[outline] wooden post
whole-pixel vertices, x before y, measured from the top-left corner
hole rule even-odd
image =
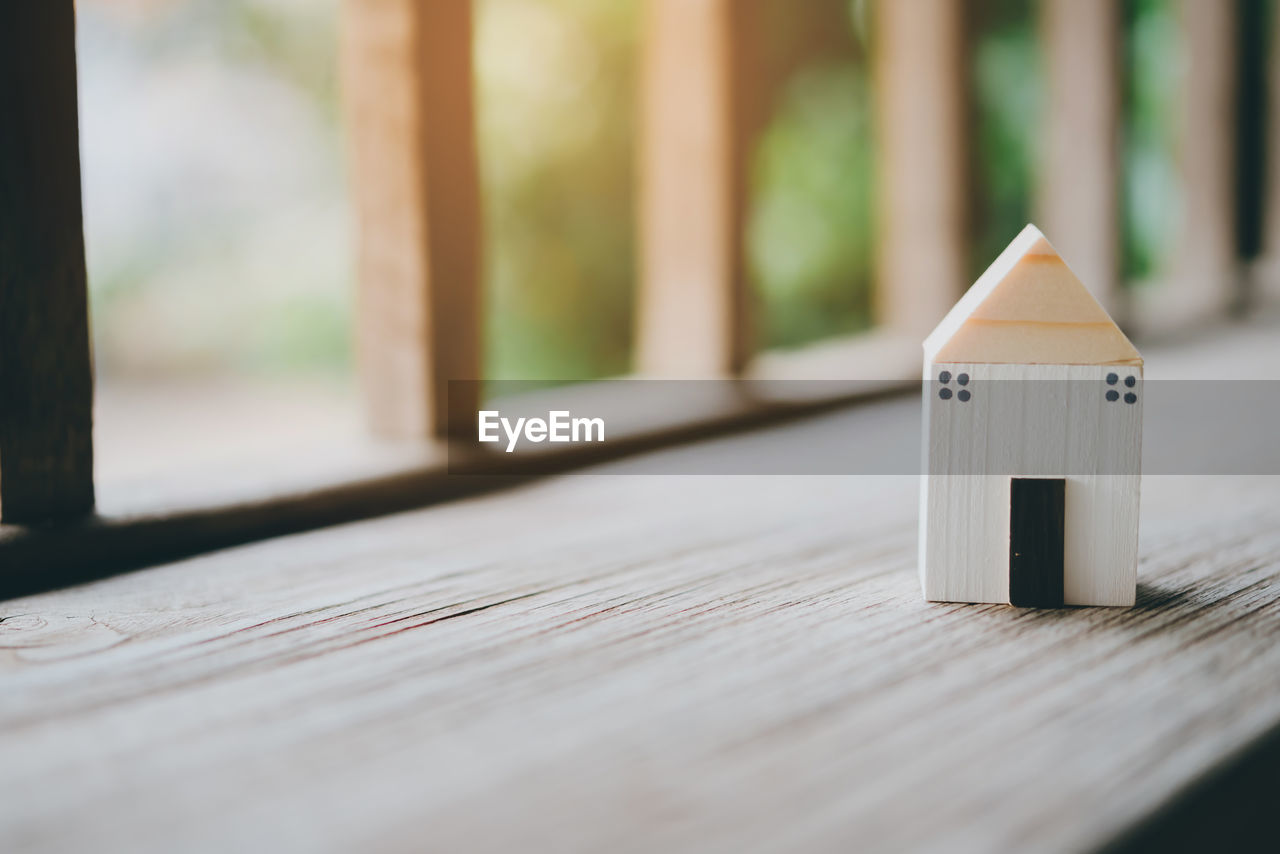
[[[1119,313],[1119,189],[1120,183],[1118,135],[1119,109],[1122,88],[1120,10],[1115,0],[1045,0],[1041,5],[1041,32],[1047,60],[1047,141],[1038,203],[1040,226],[1092,293],[1114,317]]]
[[[480,381],[480,212],[473,101],[471,3],[467,0],[343,0],[341,17],[342,73],[354,198],[359,235],[359,362],[370,423],[377,434],[396,437],[474,435],[480,385],[475,381],[449,394],[450,380]]]
[[[965,169],[966,157],[964,106],[967,102],[964,51],[963,4],[952,0],[888,0],[875,5],[875,83],[881,204],[877,302],[880,323],[894,331],[917,335],[927,334],[954,304],[966,285]]]
[[[745,267],[746,163],[750,141],[743,100],[751,96],[743,82],[746,70],[744,24],[747,4],[733,0],[650,0],[646,2],[640,162],[640,289],[638,297],[637,368],[641,373],[668,376],[717,376],[741,372],[752,352]]]
[[[1267,166],[1266,159],[1268,106],[1267,51],[1270,40],[1267,30],[1268,17],[1266,0],[1237,0],[1236,38],[1236,96],[1235,170],[1236,222],[1236,256],[1243,263],[1254,262],[1262,252],[1263,243]]]
[[[88,514],[94,507],[92,468],[92,382],[79,162],[74,3],[70,0],[4,3],[0,12],[0,519],[7,523],[43,523]]]
[[[1265,276],[1263,254],[1265,249],[1269,168],[1267,161],[1269,106],[1268,48],[1272,43],[1269,25],[1271,3],[1266,0],[1237,0],[1237,81],[1235,152],[1236,254],[1241,266],[1241,291],[1238,295],[1237,307],[1242,313],[1254,307],[1261,299]]]
[[[1237,300],[1240,289],[1240,271],[1236,255],[1235,156],[1236,63],[1235,54],[1235,3],[1180,0],[1179,9],[1185,72],[1179,86],[1178,155],[1182,180],[1181,215],[1177,244],[1167,284],[1144,295],[1138,320],[1147,331],[1161,332],[1194,326],[1207,318],[1224,314]]]
[[[1270,50],[1267,58],[1268,78],[1267,82],[1266,177],[1263,223],[1264,261],[1256,284],[1259,299],[1273,301],[1280,298],[1280,10],[1273,10],[1271,17]]]

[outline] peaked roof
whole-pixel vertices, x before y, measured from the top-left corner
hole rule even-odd
[[[1142,357],[1097,301],[1035,225],[1028,225],[986,270],[924,342],[925,355],[931,362],[1120,365],[1142,365]]]

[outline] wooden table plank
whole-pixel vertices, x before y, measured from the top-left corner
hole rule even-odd
[[[644,477],[614,472],[562,478],[502,494],[258,544],[71,589],[4,603],[0,625],[0,849],[225,850],[231,848],[430,850],[849,850],[1084,850],[1103,844],[1142,819],[1222,759],[1280,723],[1280,484],[1273,478],[1147,477],[1137,609],[1027,610],[921,602],[915,574],[915,477]],[[794,442],[795,425],[724,442]]]

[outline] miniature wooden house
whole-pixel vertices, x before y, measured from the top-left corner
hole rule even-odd
[[[984,273],[924,342],[924,472],[921,495],[919,570],[926,600],[1054,607],[1062,605],[1131,605],[1135,602],[1142,414],[1142,358],[1134,347],[1036,227],[1028,225]]]

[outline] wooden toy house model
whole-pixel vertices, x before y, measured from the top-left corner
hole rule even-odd
[[[1139,502],[1143,364],[1141,356],[1037,228],[1028,225],[961,299],[924,343],[924,470],[921,493],[919,568],[926,600],[995,603],[1048,607],[1067,605],[1132,605],[1135,600]]]

